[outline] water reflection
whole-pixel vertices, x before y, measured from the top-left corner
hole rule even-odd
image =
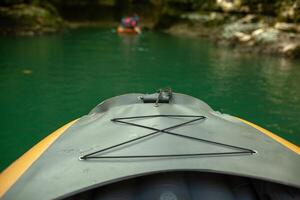
[[[232,54],[230,51],[222,49],[212,49],[211,54],[214,60],[211,66],[212,73],[216,81],[214,85],[216,91],[223,94],[222,99],[227,98],[230,103],[229,107],[236,107],[240,111],[241,116],[260,124],[265,127],[270,129],[275,132],[294,139],[299,142],[299,122],[298,118],[300,113],[300,89],[299,80],[300,76],[299,61],[293,61],[282,58],[252,56],[236,53]],[[221,108],[222,111],[229,111]]]

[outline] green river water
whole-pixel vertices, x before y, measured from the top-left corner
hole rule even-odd
[[[244,118],[270,130],[286,139],[300,145],[300,60],[292,61],[274,57],[237,54],[230,50],[216,47],[211,43],[202,39],[176,37],[154,32],[146,32],[139,36],[119,36],[111,29],[88,28],[75,30],[55,35],[32,37],[0,37],[0,110],[1,114],[0,127],[0,150],[1,154],[0,171],[44,137],[64,124],[87,113],[98,103],[112,96],[133,92],[150,93],[159,88],[170,86],[176,92],[184,93],[194,96],[203,100],[216,110]]]

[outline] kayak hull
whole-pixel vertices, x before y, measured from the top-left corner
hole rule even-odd
[[[139,27],[133,28],[124,28],[120,26],[118,26],[117,31],[118,34],[127,34],[132,35],[139,34],[141,33],[141,29]]]
[[[298,147],[292,148],[270,137],[257,128],[235,117],[217,112],[210,108],[207,104],[200,100],[187,95],[174,93],[171,103],[162,103],[158,105],[154,103],[143,103],[140,97],[145,94],[127,94],[109,99],[95,107],[90,113],[69,125],[27,166],[5,189],[2,185],[6,175],[15,173],[16,167],[10,167],[1,174],[0,179],[3,199],[41,199],[61,199],[85,191],[136,177],[143,177],[147,175],[170,172],[196,172],[221,174],[273,182],[298,188],[300,187],[299,171],[300,161]],[[112,148],[108,151],[103,151],[105,148],[141,137],[152,132],[158,132],[150,137],[116,148]],[[186,120],[193,121],[188,124]],[[20,165],[17,161],[14,165]],[[176,136],[171,134],[181,134]],[[40,188],[37,192],[35,188]],[[168,128],[173,127],[170,131]]]

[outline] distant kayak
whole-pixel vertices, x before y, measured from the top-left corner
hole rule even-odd
[[[121,26],[118,26],[117,31],[119,34],[141,34],[141,28],[139,27],[129,28],[125,28]]]
[[[272,133],[252,123],[242,119],[215,111],[203,101],[184,94],[174,93],[170,90],[161,90],[157,93],[149,94],[132,93],[111,98],[96,106],[89,114],[69,123],[48,136],[11,165],[0,176],[0,200],[48,200],[52,199],[71,200],[204,200],[300,200],[300,148]]]

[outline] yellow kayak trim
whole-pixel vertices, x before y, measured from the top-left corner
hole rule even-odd
[[[236,118],[245,123],[258,130],[283,145],[292,151],[300,155],[300,147],[288,141],[273,133],[255,124],[240,118],[236,117]]]
[[[0,200],[4,195],[11,187],[22,175],[42,154],[51,144],[63,134],[66,129],[67,129],[77,121],[78,120],[74,120],[65,125],[46,137],[37,144],[34,146],[23,155],[14,162],[0,174]]]

